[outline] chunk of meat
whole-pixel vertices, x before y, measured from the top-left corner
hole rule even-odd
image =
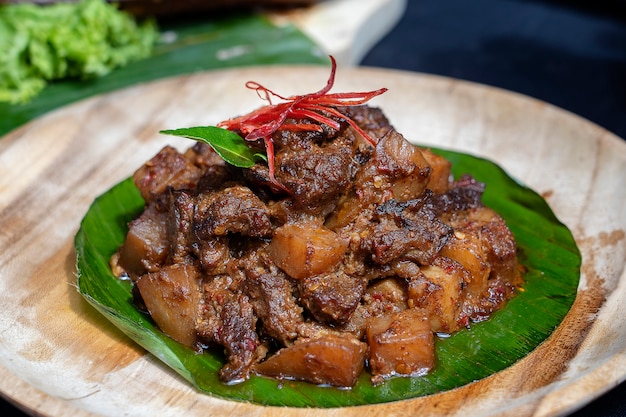
[[[356,171],[353,146],[342,146],[344,142],[351,142],[354,137],[348,138],[344,136],[323,147],[312,143],[303,148],[296,147],[284,149],[278,152],[276,156],[276,161],[280,168],[276,175],[276,179],[288,189],[295,205],[308,213],[319,215],[325,215],[333,210],[340,195],[347,190]]]
[[[431,168],[419,149],[406,141],[403,136],[391,129],[381,138],[371,156],[366,161],[356,175],[351,189],[341,196],[337,204],[337,209],[326,218],[326,226],[335,230],[360,224],[366,228],[374,208],[384,204],[389,200],[393,200],[402,202],[419,199],[426,187],[430,176]]]
[[[118,251],[119,256],[116,259],[117,274],[119,275],[123,272],[128,274],[134,279],[147,272],[154,272],[164,263],[168,255],[168,251],[169,243],[167,233],[167,214],[159,211],[154,204],[150,204],[145,209],[140,216],[129,223],[129,229],[127,233],[125,241]]]
[[[452,259],[462,265],[469,273],[467,286],[465,288],[466,292],[479,295],[486,289],[487,281],[491,271],[490,265],[487,261],[487,257],[479,235],[468,230],[464,232],[456,229],[454,235],[448,240],[446,244],[439,253],[442,256]]]
[[[498,215],[495,211],[486,207],[470,211],[467,218],[467,226],[477,231],[479,235],[491,267],[491,277],[510,282],[514,285],[521,283],[521,278],[518,270],[517,245],[513,234],[502,217]]]
[[[409,281],[409,304],[415,307],[422,308],[427,311],[432,330],[436,332],[451,333],[466,325],[468,321],[461,314],[463,304],[465,297],[463,290],[468,280],[468,272],[457,262],[445,257],[439,257],[430,265],[420,267],[421,275]]]
[[[297,279],[309,277],[333,270],[343,259],[346,251],[348,242],[338,236],[335,232],[315,223],[309,222],[283,225],[275,230],[268,248],[268,252],[273,262],[277,265],[291,277]]]
[[[267,206],[246,186],[234,186],[212,193],[201,193],[196,200],[196,211],[194,215],[194,230],[198,237],[202,239],[234,233],[256,237],[269,236],[272,229]]]
[[[202,175],[202,170],[196,166],[187,158],[172,147],[166,146],[156,155],[134,173],[133,179],[142,196],[147,203],[153,202],[157,197],[162,195],[168,188],[177,189],[190,189],[195,188],[199,179]]]
[[[203,271],[209,276],[224,274],[228,273],[229,269],[229,265],[233,260],[230,249],[229,242],[229,238],[225,236],[218,236],[210,239],[197,239],[193,245],[192,244],[193,252],[197,258]]]
[[[522,283],[521,273],[518,266],[517,249],[514,237],[502,218],[489,208],[480,207],[454,213],[450,223],[456,228],[455,237],[442,251],[442,255],[449,256],[465,266],[471,274],[471,278],[466,289],[467,296],[463,308],[465,315],[473,321],[483,321],[505,301],[513,295],[516,287]]]
[[[256,315],[261,322],[263,331],[265,333],[284,345],[290,344],[298,335],[297,329],[303,322],[302,314],[303,308],[298,304],[295,295],[295,284],[291,282],[285,274],[276,267],[263,250],[248,251],[237,263],[245,275],[245,279],[242,284],[242,288],[249,298]]]
[[[419,196],[430,183],[432,168],[424,157],[421,150],[404,139],[402,135],[395,131],[390,131],[381,141],[377,148],[384,147],[383,160],[384,165],[393,178],[391,189],[393,198],[400,201],[405,201]],[[377,157],[382,157],[377,154]]]
[[[436,194],[440,194],[446,192],[450,183],[451,167],[451,162],[441,156],[434,153],[429,149],[421,149],[421,154],[431,168],[431,171],[426,188],[431,190]]]
[[[434,195],[426,204],[427,208],[445,220],[452,216],[456,213],[474,208],[483,207],[482,199],[482,195],[485,189],[485,184],[479,182],[469,175],[466,175],[457,181],[453,182],[445,193]]]
[[[190,254],[192,253],[193,243],[192,226],[195,204],[193,195],[186,191],[179,190],[168,193],[169,200],[168,211],[168,241],[170,242],[169,255],[169,263],[184,263],[190,261]]]
[[[348,116],[376,142],[377,142],[391,130],[392,130],[392,126],[382,110],[380,108],[368,106],[353,106],[349,107],[341,107],[340,111]]]
[[[437,255],[453,232],[452,228],[439,220],[434,213],[424,208],[424,204],[430,196],[430,192],[421,198],[403,202],[395,200],[390,200],[377,208],[375,218],[378,222],[362,242],[362,248],[371,253],[372,260],[379,264],[386,264],[398,259],[404,258],[417,261],[423,264],[429,264]]]
[[[368,318],[366,333],[367,341],[370,348],[369,361],[374,383],[380,382],[386,377],[401,375],[406,376],[417,376],[425,374],[434,367],[434,339],[426,311],[414,308],[392,313],[387,315]]]
[[[403,280],[395,278],[386,278],[369,285],[363,298],[363,302],[368,310],[368,316],[380,316],[389,314],[394,312],[398,312],[406,309],[408,305],[407,285]]]
[[[248,378],[251,372],[253,365],[265,356],[266,350],[262,348],[256,329],[257,319],[252,305],[246,295],[236,290],[239,284],[227,275],[218,275],[206,281],[203,287],[203,302],[202,309],[198,324],[198,334],[205,340],[219,344],[226,349],[227,362],[219,372],[220,380],[231,383],[240,382]]]
[[[302,380],[316,384],[326,384],[339,387],[352,387],[356,382],[364,367],[368,349],[366,344],[349,334],[339,335],[328,334],[317,338],[300,341],[292,346],[280,350],[274,355],[256,366],[257,373],[267,376],[284,379]]]
[[[199,236],[200,232],[194,222],[197,209],[197,197],[189,192],[181,190],[170,192],[170,197],[168,230],[170,246],[169,263],[199,263],[203,271],[212,276],[224,273],[227,265],[231,258],[227,236]]]
[[[367,285],[368,280],[363,277],[356,277],[347,275],[343,270],[336,270],[328,273],[305,278],[298,281],[298,287],[300,291],[300,301],[317,320],[326,323],[334,323],[341,324],[347,322],[359,304]]]
[[[391,198],[401,201],[404,201],[418,197],[425,189],[428,183],[431,169],[429,165],[418,148],[408,142],[401,134],[394,130],[390,130],[377,144],[373,156],[356,175],[355,186],[359,195],[366,201],[380,204]]]
[[[153,272],[140,276],[136,283],[142,298],[150,314],[161,330],[180,343],[187,346],[193,346],[197,340],[196,325],[197,312],[200,298],[199,273],[194,267],[187,265],[173,265],[162,268],[157,272]]]

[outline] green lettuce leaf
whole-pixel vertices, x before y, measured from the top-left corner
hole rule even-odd
[[[124,240],[128,222],[142,211],[144,203],[131,179],[127,179],[96,199],[84,218],[75,239],[78,275],[78,289],[88,302],[134,340],[197,387],[199,391],[222,398],[266,405],[300,407],[339,407],[388,402],[433,394],[459,387],[492,374],[510,366],[527,355],[548,337],[562,321],[575,299],[580,275],[581,256],[571,233],[556,217],[541,196],[508,176],[506,172],[490,161],[453,151],[435,150],[452,162],[455,176],[470,173],[477,179],[487,183],[484,201],[504,218],[517,239],[521,261],[526,268],[524,289],[488,320],[436,341],[437,365],[431,373],[423,377],[391,379],[375,387],[369,381],[370,375],[364,373],[352,389],[344,390],[291,381],[278,381],[258,376],[238,385],[225,385],[218,380],[217,373],[225,361],[220,351],[210,351],[199,355],[177,343],[159,331],[149,317],[141,313],[132,305],[130,282],[115,279],[109,267],[109,258]]]
[[[0,102],[19,103],[27,102],[44,89],[48,82],[67,78],[86,79],[104,76],[116,68],[150,55],[159,35],[155,23],[150,20],[138,24],[133,17],[102,0],[82,0],[76,4],[68,2],[45,6],[28,3],[0,6],[0,60]]]

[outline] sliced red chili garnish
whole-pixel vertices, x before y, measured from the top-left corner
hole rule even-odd
[[[353,92],[328,94],[334,84],[337,65],[335,60],[331,55],[331,72],[326,85],[320,90],[314,93],[284,97],[254,81],[247,82],[246,87],[256,91],[260,98],[270,104],[242,116],[221,122],[217,125],[232,131],[239,131],[247,141],[253,141],[263,139],[266,150],[270,180],[275,186],[287,191],[284,186],[275,179],[275,158],[273,142],[271,136],[275,132],[280,130],[301,131],[321,131],[321,125],[324,124],[336,130],[340,129],[340,124],[330,116],[344,120],[367,141],[374,146],[377,142],[365,132],[349,117],[338,111],[335,107],[344,106],[360,105],[387,91],[386,88],[365,92]],[[288,118],[299,119],[308,119],[320,124],[302,123],[285,123]],[[272,96],[284,101],[277,104],[272,104]]]

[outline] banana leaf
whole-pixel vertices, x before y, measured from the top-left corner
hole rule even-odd
[[[382,403],[433,394],[459,387],[488,376],[512,365],[531,352],[549,336],[561,322],[575,299],[580,275],[581,255],[568,228],[560,222],[540,195],[511,178],[506,172],[490,161],[465,154],[442,150],[435,150],[452,162],[455,176],[470,172],[476,179],[487,183],[484,203],[495,210],[505,219],[515,236],[520,250],[520,259],[526,269],[523,290],[487,321],[475,324],[448,337],[436,340],[436,366],[427,376],[408,378],[392,378],[374,387],[370,382],[370,375],[364,371],[355,387],[349,390],[317,386],[305,382],[281,381],[255,376],[242,384],[228,385],[219,382],[217,372],[225,362],[222,352],[210,351],[199,355],[164,335],[147,316],[133,307],[130,282],[116,279],[109,267],[109,259],[126,237],[127,223],[141,212],[145,204],[131,179],[121,182],[95,200],[83,220],[75,239],[79,290],[86,300],[131,338],[197,387],[200,392],[227,399],[276,406],[327,408]]]
[[[103,77],[86,80],[67,80],[51,83],[36,97],[28,103],[18,104],[0,103],[0,137],[12,130],[45,113],[65,105],[91,96],[129,86],[166,77],[211,69],[253,65],[294,64],[328,64],[328,59],[311,40],[293,25],[274,25],[265,16],[258,14],[231,15],[218,15],[212,19],[180,22],[173,21],[160,24],[162,39],[149,58],[131,63]]]

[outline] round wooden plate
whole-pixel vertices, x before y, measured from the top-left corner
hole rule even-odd
[[[184,150],[191,142],[159,134],[158,130],[219,122],[262,105],[255,93],[243,87],[246,81],[255,80],[283,95],[317,91],[327,83],[328,67],[259,67],[201,73],[159,81],[92,98],[52,112],[0,139],[0,375],[0,392],[35,414],[47,416],[183,415],[188,416],[386,416],[412,414],[440,416],[555,416],[575,410],[626,379],[626,190],[626,143],[606,130],[543,102],[493,88],[441,77],[371,68],[339,68],[333,92],[363,91],[386,87],[390,90],[371,103],[381,107],[399,131],[416,143],[463,151],[493,160],[546,198],[558,217],[572,230],[583,255],[582,275],[577,298],[569,314],[546,342],[517,364],[490,377],[445,393],[388,404],[336,409],[273,408],[218,399],[197,392],[157,359],[144,352],[87,304],[75,289],[75,256],[72,240],[86,211],[95,198],[126,177],[167,143]]]

